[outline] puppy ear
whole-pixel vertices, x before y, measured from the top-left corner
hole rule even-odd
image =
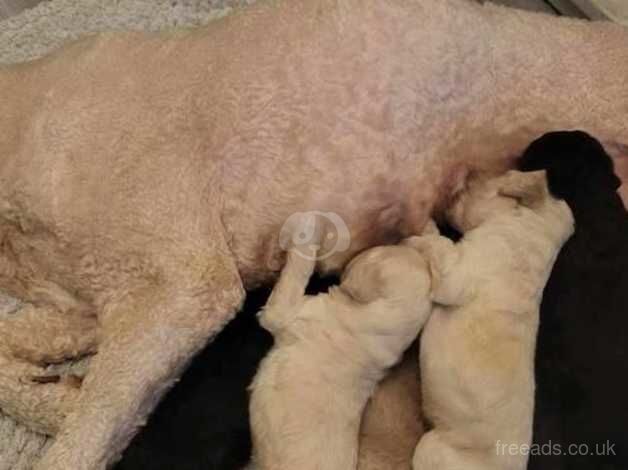
[[[534,207],[543,201],[547,196],[547,179],[545,170],[530,172],[520,172],[515,170],[511,170],[501,177],[498,194],[516,199],[522,205],[528,207]]]

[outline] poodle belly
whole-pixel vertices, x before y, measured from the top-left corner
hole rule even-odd
[[[373,246],[397,243],[401,238],[420,232],[432,212],[437,209],[451,185],[452,179],[457,179],[458,170],[449,170],[449,165],[426,157],[425,174],[419,175],[411,182],[403,181],[398,172],[392,171],[385,177],[339,181],[331,175],[313,183],[304,181],[297,191],[291,184],[279,191],[280,197],[250,199],[238,204],[239,210],[224,217],[227,233],[233,234],[231,247],[240,265],[240,272],[245,283],[252,285],[262,282],[277,274],[283,264],[284,251],[278,239],[282,226],[292,214],[310,212],[321,215],[328,223],[327,238],[332,241],[319,258],[318,269],[324,273],[338,272],[357,253]],[[343,231],[348,231],[351,244],[343,247],[339,240]],[[330,165],[330,174],[340,165]],[[302,196],[301,200],[293,202],[296,196]],[[279,205],[288,199],[291,203]]]

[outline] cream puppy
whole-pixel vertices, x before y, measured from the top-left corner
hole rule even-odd
[[[293,247],[289,252],[286,265],[267,305],[260,316],[260,323],[274,335],[275,346],[263,361],[251,387],[251,421],[255,460],[258,470],[348,470],[357,468],[358,437],[363,410],[376,385],[390,367],[399,361],[403,352],[417,336],[431,310],[430,291],[431,283],[427,263],[414,248],[407,246],[383,246],[368,250],[355,258],[344,272],[340,285],[325,294],[307,296],[303,293],[315,266],[316,248],[306,253]]]
[[[541,295],[558,252],[573,231],[573,217],[566,203],[553,198],[548,194],[545,172],[525,173],[511,171],[495,179],[474,177],[447,214],[449,221],[465,235],[456,245],[446,238],[433,234],[412,239],[412,244],[427,256],[432,273],[433,299],[437,305],[422,334],[420,361],[424,412],[433,429],[422,437],[415,451],[412,467],[416,470],[525,470],[531,437],[534,397],[533,362]]]

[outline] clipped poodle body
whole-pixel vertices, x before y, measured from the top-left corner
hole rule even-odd
[[[351,245],[318,263],[320,271],[340,270],[358,251],[420,232],[430,213],[439,209],[470,167],[506,167],[533,137],[550,128],[585,127],[621,152],[628,140],[626,66],[627,31],[619,26],[560,20],[457,0],[393,1],[297,0],[289,2],[263,2],[200,29],[157,34],[121,33],[97,35],[72,44],[41,60],[0,69],[0,288],[28,303],[32,312],[23,321],[0,323],[0,408],[25,424],[57,438],[36,470],[98,470],[115,461],[155,405],[191,360],[239,309],[246,288],[275,279],[286,257],[277,240],[283,222],[295,212],[314,210],[336,213],[347,227]],[[27,378],[41,375],[43,364],[97,352],[80,389],[70,383],[34,383]],[[332,239],[323,251],[334,251]],[[590,51],[583,63],[580,51]]]
[[[415,470],[525,470],[531,441],[534,400],[534,352],[538,323],[538,312],[542,291],[558,251],[573,230],[573,218],[566,203],[548,195],[544,172],[522,173],[512,171],[498,178],[472,180],[468,189],[461,194],[449,213],[449,221],[465,235],[456,245],[446,238],[435,235],[415,238],[414,245],[428,257],[433,277],[433,295],[436,307],[422,334],[420,358],[424,413],[433,428],[422,437],[416,449],[413,464]]]
[[[533,143],[525,153],[520,163],[522,170],[547,170],[550,191],[568,203],[575,217],[575,232],[560,252],[543,295],[536,358],[537,395],[534,422],[534,442],[538,447],[545,446],[545,454],[530,456],[529,470],[586,470],[593,469],[618,470],[628,468],[628,439],[625,432],[628,415],[625,405],[628,387],[624,372],[628,367],[628,215],[616,191],[620,183],[613,170],[612,161],[598,141],[583,132],[558,132],[545,135]],[[549,443],[555,447],[548,453]]]
[[[294,248],[289,252],[287,264],[260,318],[261,324],[272,333],[275,339],[274,347],[261,364],[251,388],[251,424],[253,433],[254,461],[258,470],[287,470],[356,469],[358,462],[358,440],[363,410],[377,384],[389,369],[399,361],[404,351],[417,336],[431,310],[429,274],[427,264],[415,249],[405,246],[388,246],[368,250],[354,259],[343,274],[340,286],[315,297],[304,296],[305,287],[314,267],[314,259],[305,257]]]

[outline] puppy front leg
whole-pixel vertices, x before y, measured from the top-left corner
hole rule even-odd
[[[455,306],[464,304],[468,296],[472,294],[473,279],[468,276],[463,266],[461,248],[448,238],[439,235],[431,234],[430,235],[410,237],[403,243],[415,248],[425,256],[428,262],[432,279],[432,298],[434,302],[444,305]]]
[[[260,312],[259,321],[263,327],[275,336],[289,320],[292,313],[296,310],[303,300],[308,282],[314,271],[316,263],[316,257],[318,248],[314,245],[309,245],[305,247],[291,247],[287,254],[286,263],[264,309]]]
[[[188,362],[224,325],[236,312],[244,297],[244,291],[233,260],[221,252],[210,253],[211,265],[197,277],[197,273],[186,275],[187,271],[170,274],[160,283],[155,282],[117,295],[105,306],[102,323],[103,339],[97,355],[93,359],[74,408],[65,421],[54,443],[34,469],[41,470],[103,470],[118,458],[139,427],[145,423],[148,416],[161,397],[182,372]]]

